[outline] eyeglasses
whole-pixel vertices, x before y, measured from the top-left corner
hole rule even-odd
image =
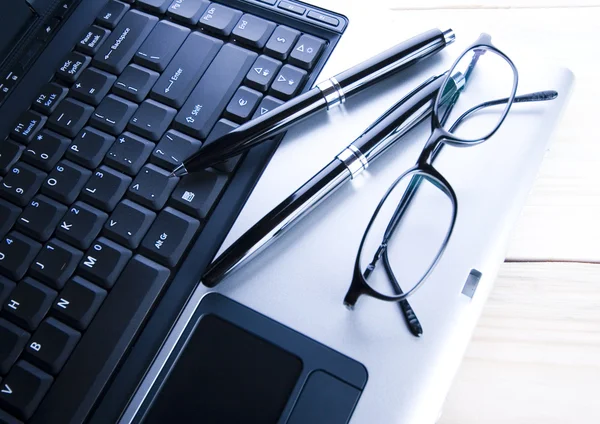
[[[352,310],[361,294],[381,300],[398,303],[409,329],[414,336],[421,336],[423,329],[407,298],[420,288],[435,268],[447,246],[456,222],[457,210],[457,198],[452,186],[431,164],[445,145],[468,147],[482,143],[494,135],[504,121],[513,103],[553,100],[559,94],[555,91],[545,91],[517,96],[518,72],[512,61],[503,53],[491,44],[491,36],[483,34],[462,53],[448,72],[435,100],[432,113],[432,132],[415,165],[396,179],[386,192],[373,213],[361,241],[355,263],[352,281],[343,303]],[[373,273],[381,260],[384,272]]]

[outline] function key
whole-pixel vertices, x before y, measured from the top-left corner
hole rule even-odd
[[[119,136],[106,155],[105,159],[105,163],[131,176],[135,176],[147,160],[154,147],[153,143],[126,131],[125,133]]]
[[[278,59],[285,60],[288,56],[296,41],[300,35],[299,31],[283,26],[278,26],[270,38],[265,47],[265,52]]]
[[[3,308],[3,312],[6,317],[28,331],[34,331],[38,326],[47,313],[53,302],[57,293],[53,290],[28,276],[19,283],[4,303]]]
[[[324,23],[328,25],[335,26],[339,25],[339,20],[336,18],[329,15],[323,14],[319,12],[312,10],[308,12],[307,17],[314,20]]]
[[[159,77],[158,73],[135,64],[131,64],[125,68],[113,87],[113,92],[122,97],[138,103],[142,102],[152,88]]]
[[[1,384],[0,399],[0,406],[20,419],[25,420],[30,418],[49,389],[53,381],[52,377],[25,361],[20,360],[13,368]]]
[[[309,35],[303,34],[296,44],[290,56],[290,63],[308,70],[312,69],[319,57],[325,45],[325,41],[321,39]]]
[[[39,327],[29,341],[24,353],[26,358],[46,371],[54,375],[58,373],[64,365],[82,335],[75,330],[60,322],[54,318],[47,318]]]
[[[108,4],[104,7],[96,19],[96,23],[100,25],[110,29],[114,29],[118,23],[123,17],[130,7],[129,5],[115,0],[110,0]]]
[[[111,32],[95,25],[92,25],[77,44],[76,48],[83,53],[88,55],[92,55],[96,54],[102,44],[107,37]]]
[[[285,103],[284,102],[275,98],[271,96],[266,96],[262,101],[251,119],[254,119],[267,113],[279,106]]]
[[[242,15],[242,12],[216,3],[212,3],[201,18],[199,24],[202,28],[210,32],[223,36],[229,36]]]
[[[74,137],[84,126],[94,111],[94,107],[70,98],[68,98],[61,102],[52,115],[48,118],[48,127],[70,138]]]
[[[281,69],[271,87],[271,92],[279,97],[287,100],[296,95],[307,74],[305,71],[290,65],[284,65]]]
[[[24,148],[25,147],[12,141],[8,139],[0,142],[0,175],[5,175],[10,169],[19,159]]]
[[[262,97],[261,93],[243,86],[237,90],[227,107],[225,113],[226,117],[240,123],[247,121],[252,115],[255,109],[258,105]]]
[[[163,72],[190,33],[190,29],[165,20],[158,23],[136,53],[134,57],[134,61],[141,65],[159,72]]]
[[[249,86],[258,90],[265,91],[268,89],[276,75],[282,65],[281,62],[264,55],[259,56],[246,76],[245,83]]]
[[[244,14],[240,19],[232,32],[236,40],[242,43],[255,48],[262,49],[274,30],[276,25],[272,22],[265,20],[249,14]]]
[[[191,25],[196,25],[198,22],[202,14],[206,9],[211,1],[207,0],[174,0],[172,2],[167,10],[167,15],[178,21]]]
[[[280,1],[278,5],[278,8],[291,12],[295,14],[302,15],[306,12],[306,8],[299,5],[290,3],[286,1]]]
[[[32,108],[46,115],[52,114],[60,102],[66,97],[69,90],[66,88],[54,83],[49,83],[44,86],[34,102],[33,103]]]
[[[202,144],[198,139],[190,137],[174,130],[169,130],[163,137],[152,153],[151,162],[166,169],[172,169],[181,164],[181,162],[189,157],[194,153],[199,150]]]
[[[117,78],[116,76],[94,68],[87,68],[81,75],[81,76],[71,88],[71,96],[89,104],[97,106],[110,90]]]
[[[136,4],[142,8],[158,14],[164,14],[172,2],[172,0],[137,0]]]
[[[67,282],[64,289],[57,297],[52,308],[52,313],[68,324],[79,330],[85,330],[88,326],[107,295],[105,290],[77,276]]]
[[[0,184],[0,196],[22,207],[27,204],[39,189],[47,174],[33,167],[22,162],[19,162],[14,165]]]
[[[11,132],[11,138],[24,144],[28,144],[42,128],[46,122],[48,118],[30,110],[28,110],[21,115]]]
[[[76,81],[79,77],[83,71],[89,64],[91,61],[91,57],[75,52],[70,52],[65,58],[62,63],[59,67],[56,73],[57,76],[67,82],[72,83]]]

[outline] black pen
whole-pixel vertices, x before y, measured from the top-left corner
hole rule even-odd
[[[283,105],[239,127],[203,148],[186,160],[171,173],[172,176],[183,176],[190,172],[199,171],[233,157],[311,116],[321,110],[331,108],[344,103],[347,98],[391,75],[439,51],[455,40],[454,32],[450,29],[444,31],[432,29],[397,45],[319,84],[311,90],[290,100]]]

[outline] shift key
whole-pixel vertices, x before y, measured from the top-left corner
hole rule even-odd
[[[220,51],[201,79],[175,119],[173,126],[177,129],[192,136],[202,139],[206,138],[242,81],[258,55],[246,49],[227,43]]]

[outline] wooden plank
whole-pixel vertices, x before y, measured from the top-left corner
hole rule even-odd
[[[597,398],[600,391],[600,265],[552,263],[535,264],[507,263],[502,267],[495,287],[489,299],[445,405],[440,424],[520,424],[543,423],[548,424],[581,423],[600,423],[600,403]]]

